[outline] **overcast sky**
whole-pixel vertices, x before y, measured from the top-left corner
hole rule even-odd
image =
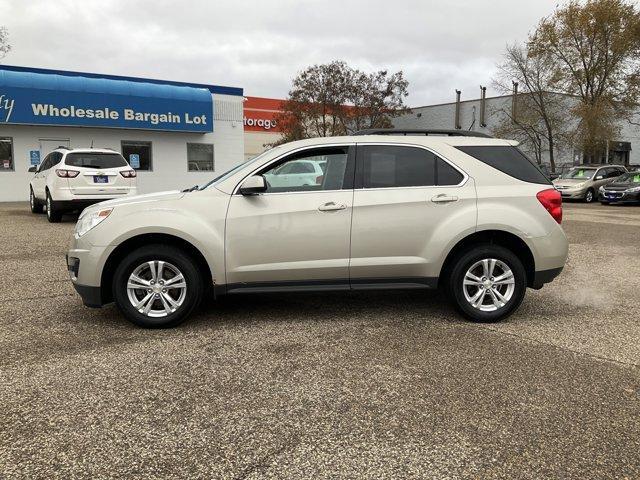
[[[410,83],[408,105],[415,106],[454,100],[454,88],[462,89],[464,98],[477,98],[480,84],[488,85],[491,94],[490,80],[507,43],[524,40],[540,19],[552,12],[558,0],[460,0],[456,1],[300,0],[244,1],[91,0],[0,0],[0,24],[8,28],[13,50],[2,62],[8,64],[145,77],[243,87],[246,95],[286,98],[292,78],[308,65],[339,59],[366,71],[385,69],[392,71],[403,70]]]

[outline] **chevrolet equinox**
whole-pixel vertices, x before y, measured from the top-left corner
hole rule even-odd
[[[473,321],[488,322],[503,319],[519,307],[527,287],[540,288],[560,274],[568,255],[568,243],[561,226],[562,198],[542,172],[510,141],[491,138],[483,134],[458,131],[407,131],[381,129],[360,132],[351,136],[307,139],[278,146],[236,167],[200,187],[110,200],[86,208],[77,221],[66,263],[74,286],[86,305],[95,308],[114,301],[127,319],[142,327],[174,327],[191,314],[205,296],[243,293],[414,288],[443,288],[461,314]],[[315,175],[292,175],[286,163],[308,164]]]

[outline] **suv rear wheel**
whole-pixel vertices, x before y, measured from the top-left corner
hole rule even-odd
[[[526,288],[526,273],[521,261],[509,250],[503,247],[495,245],[480,245],[459,256],[454,263],[448,283],[448,289],[455,306],[469,319],[479,322],[493,322],[501,320],[511,314],[520,304],[523,300]]]
[[[193,259],[175,247],[157,244],[143,247],[128,254],[117,268],[113,280],[112,289],[117,306],[132,323],[145,328],[160,328],[177,326],[200,304],[203,292],[203,280],[199,270]]]
[[[61,221],[62,216],[62,212],[59,211],[48,190],[47,189],[46,194],[45,207],[48,221],[52,223],[57,223]]]

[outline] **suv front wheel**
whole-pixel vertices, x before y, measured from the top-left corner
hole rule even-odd
[[[161,328],[177,326],[200,304],[203,292],[203,280],[199,270],[192,258],[175,247],[157,244],[145,246],[130,253],[120,263],[114,274],[112,288],[116,304],[122,312],[132,323],[145,328]]]
[[[482,245],[473,248],[469,251],[461,255],[455,260],[448,283],[449,294],[457,308],[469,319],[479,322],[493,322],[501,320],[511,314],[520,304],[523,300],[526,288],[526,273],[521,261],[509,250],[503,247],[495,245]]]

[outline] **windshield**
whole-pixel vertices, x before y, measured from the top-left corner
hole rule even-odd
[[[126,160],[120,155],[116,153],[69,153],[65,159],[65,164],[68,166],[77,167],[94,168],[99,169],[124,167],[128,166]]]
[[[586,180],[592,178],[596,170],[594,169],[574,168],[565,173],[560,178],[567,179],[571,179]]]
[[[257,161],[267,155],[275,151],[278,147],[273,148],[275,149],[270,149],[255,157],[237,165],[229,170],[216,177],[212,180],[201,187],[199,190],[203,190],[224,180],[225,180],[232,175],[242,168],[247,166]]]
[[[640,172],[630,172],[622,175],[615,180],[615,183],[629,183],[640,184]]]

